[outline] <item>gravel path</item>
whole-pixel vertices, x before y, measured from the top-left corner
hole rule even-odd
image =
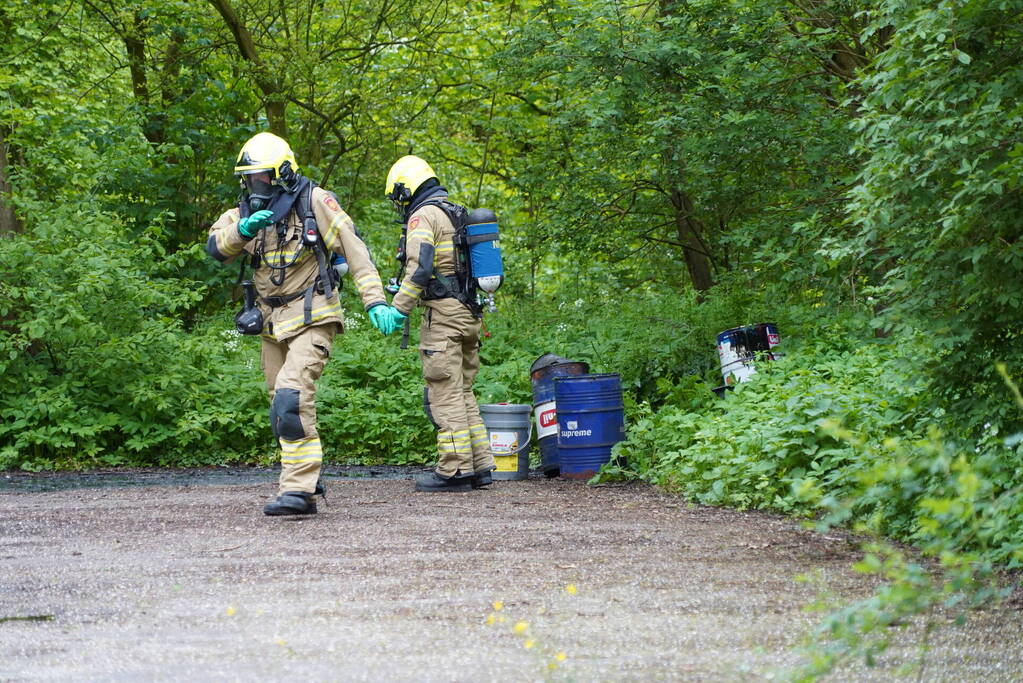
[[[244,680],[291,679],[402,681],[657,680],[762,680],[800,663],[799,640],[821,617],[803,608],[820,595],[820,582],[796,582],[794,576],[813,571],[835,595],[851,598],[869,593],[868,579],[849,569],[859,554],[845,534],[817,535],[780,516],[690,506],[646,486],[588,487],[580,482],[538,479],[497,483],[492,490],[460,494],[418,494],[406,478],[370,476],[331,480],[327,505],[318,516],[298,520],[263,517],[260,507],[276,488],[271,473],[255,477],[183,484],[32,490],[24,476],[0,484],[0,680]],[[968,629],[943,629],[927,658],[926,680],[1006,681],[1023,679],[1023,619],[1017,610],[1002,608],[977,614]],[[894,650],[884,667],[849,671],[856,680],[889,678],[916,653],[910,642]]]

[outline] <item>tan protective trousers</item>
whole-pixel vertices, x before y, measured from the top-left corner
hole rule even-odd
[[[316,384],[330,355],[334,337],[340,326],[336,323],[330,323],[307,327],[295,336],[283,341],[262,338],[261,365],[271,400],[270,413],[271,428],[281,448],[281,471],[278,492],[313,492],[320,473],[323,454],[318,434],[315,402]]]
[[[479,368],[479,357],[481,321],[473,316],[464,305],[453,299],[432,300],[424,312],[420,333],[420,355],[425,383],[424,408],[437,429],[438,462],[435,471],[443,477],[462,476],[496,468],[490,447],[489,435],[483,424],[472,387]]]

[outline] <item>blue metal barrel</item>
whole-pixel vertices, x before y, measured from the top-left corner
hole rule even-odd
[[[530,368],[530,375],[534,400],[533,404],[541,463],[541,469],[547,477],[557,477],[560,472],[560,467],[557,443],[557,411],[554,393],[554,378],[559,377],[584,375],[590,370],[586,362],[575,362],[553,354],[547,353],[538,358]]]
[[[557,406],[558,438],[557,443],[562,477],[589,478],[604,464],[610,461],[612,446],[625,438],[624,413],[620,375],[613,373],[554,378],[555,399]]]

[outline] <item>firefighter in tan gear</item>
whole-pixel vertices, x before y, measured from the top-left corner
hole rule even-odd
[[[453,242],[455,227],[444,208],[465,210],[448,202],[446,189],[440,185],[433,170],[423,159],[409,155],[396,161],[388,173],[385,192],[395,205],[406,227],[404,276],[390,306],[382,312],[386,316],[382,331],[387,334],[401,326],[417,303],[425,307],[421,326],[419,350],[425,384],[424,406],[437,431],[438,462],[433,472],[416,480],[415,490],[428,492],[465,491],[490,485],[495,462],[473,390],[473,382],[478,372],[482,313],[477,301],[462,300],[455,294],[456,260],[459,256]]]
[[[366,246],[334,196],[297,173],[298,167],[288,143],[271,133],[259,133],[244,145],[235,164],[235,174],[241,177],[243,192],[239,205],[223,213],[210,229],[205,251],[223,263],[238,257],[253,268],[252,282],[245,283],[256,296],[235,320],[240,332],[261,335],[261,364],[271,401],[269,422],[280,447],[281,467],[278,496],[263,508],[266,515],[301,515],[317,513],[313,495],[324,493],[319,477],[322,461],[322,449],[317,429],[315,401],[316,383],[330,354],[335,335],[343,329],[343,314],[338,295],[339,271],[330,265],[331,258],[341,257],[346,261],[355,285],[374,325],[381,329],[382,313],[388,308],[379,275]]]

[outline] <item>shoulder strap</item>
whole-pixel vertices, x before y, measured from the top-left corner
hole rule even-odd
[[[457,231],[463,230],[466,224],[468,213],[466,208],[458,204],[452,202],[446,198],[440,197],[435,199],[429,200],[420,206],[434,205],[441,209],[447,216]]]
[[[317,185],[310,179],[307,184],[300,193],[296,201],[295,208],[302,223],[303,237],[311,229],[315,231],[316,238],[312,247],[317,261],[319,273],[318,278],[325,295],[329,300],[333,295],[333,285],[328,268],[326,249],[312,208],[311,193]],[[309,324],[309,313],[311,305],[311,291],[317,286],[314,282],[306,302],[306,324]]]
[[[296,200],[295,208],[301,219],[309,218],[314,216],[312,209],[311,198],[312,191],[316,184],[310,179],[309,181],[299,194]]]
[[[468,210],[463,206],[452,202],[444,197],[426,201],[423,205],[435,205],[445,213],[455,228],[453,243],[455,248],[455,277],[456,283],[452,284],[449,280],[438,273],[434,273],[434,278],[440,281],[446,290],[451,293],[477,317],[481,317],[482,313],[475,296],[467,230]]]

